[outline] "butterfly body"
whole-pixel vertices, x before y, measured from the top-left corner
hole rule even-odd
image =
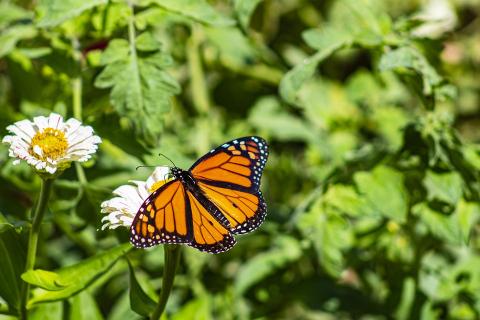
[[[210,253],[218,253],[230,249],[235,243],[235,238],[231,235],[247,233],[257,228],[264,220],[266,213],[266,204],[259,189],[261,176],[268,156],[268,146],[261,137],[246,137],[230,141],[212,150],[195,162],[189,170],[173,167],[170,171],[173,179],[151,194],[141,206],[131,226],[131,242],[137,247],[147,247],[162,243],[182,243]]]

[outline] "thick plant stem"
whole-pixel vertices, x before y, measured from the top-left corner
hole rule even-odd
[[[50,193],[53,183],[53,179],[42,179],[40,194],[34,210],[32,223],[29,235],[28,244],[28,248],[26,260],[25,271],[26,272],[33,269],[35,264],[36,255],[38,243],[38,239],[41,225],[46,209]],[[29,283],[24,282],[22,287],[21,298],[21,318],[25,320],[27,317],[26,305],[28,300],[29,292]]]
[[[151,320],[159,320],[163,313],[171,291],[173,284],[176,270],[179,260],[181,249],[181,245],[165,245],[165,261],[163,274],[163,278],[162,289],[160,295],[159,301],[151,317]]]

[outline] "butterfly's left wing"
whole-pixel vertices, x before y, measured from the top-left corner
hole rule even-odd
[[[198,160],[190,169],[191,174],[197,181],[199,187],[210,201],[216,206],[227,219],[229,223],[228,227],[232,233],[237,234],[246,233],[254,230],[263,222],[266,214],[266,204],[259,189],[261,177],[268,155],[268,145],[261,137],[245,137],[230,141],[213,150]]]
[[[174,180],[167,183],[152,193],[144,202],[138,211],[134,219],[130,228],[131,233],[130,240],[135,247],[143,248],[162,243],[189,243],[193,237],[192,232],[192,220],[184,186],[179,180]]]

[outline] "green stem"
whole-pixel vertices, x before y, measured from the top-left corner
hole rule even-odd
[[[199,26],[194,25],[191,31],[191,35],[187,43],[187,58],[190,71],[192,96],[193,98],[193,103],[198,112],[201,113],[207,114],[210,109],[210,101],[202,63],[200,53],[201,34],[200,36]]]
[[[169,296],[173,285],[176,270],[179,260],[181,249],[181,245],[165,245],[165,261],[163,273],[162,289],[160,295],[159,301],[151,317],[151,320],[159,320],[163,313]]]
[[[74,39],[72,42],[72,46],[74,50],[75,54],[76,60],[79,66],[79,72],[77,76],[72,79],[72,99],[73,117],[82,122],[82,99],[83,83],[81,75],[81,71],[83,66],[81,53],[79,50],[79,45],[78,40]],[[79,182],[80,182],[83,188],[88,182],[85,174],[83,168],[80,163],[76,162],[74,164]]]
[[[35,264],[36,254],[37,250],[39,233],[41,224],[46,210],[47,204],[53,183],[53,179],[42,179],[40,194],[36,206],[34,210],[33,219],[29,235],[28,244],[28,248],[26,260],[25,271],[26,272],[33,269]],[[29,284],[26,282],[24,282],[22,287],[21,304],[21,319],[27,319],[27,315],[26,306],[28,300],[29,292]]]

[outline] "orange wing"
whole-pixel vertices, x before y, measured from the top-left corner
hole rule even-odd
[[[134,246],[144,248],[163,243],[187,244],[200,250],[212,253],[218,253],[228,250],[235,244],[235,240],[229,231],[224,227],[213,217],[211,212],[212,208],[207,209],[190,191],[186,191],[182,183],[178,180],[174,180],[161,187],[150,195],[141,206],[131,226],[131,235],[130,240]]]
[[[190,171],[196,180],[222,187],[237,189],[252,193],[256,193],[259,189],[261,176],[268,157],[268,145],[261,137],[245,137],[228,142],[217,148],[211,151],[197,161],[190,169]]]
[[[190,170],[193,176],[198,182],[198,186],[208,199],[221,211],[221,215],[228,220],[228,224],[223,223],[234,234],[246,233],[254,230],[264,221],[266,213],[266,204],[259,189],[261,177],[268,155],[268,145],[261,137],[245,137],[230,141],[215,149],[197,161]]]
[[[203,251],[211,253],[218,253],[226,251],[235,245],[236,242],[231,233],[221,224],[214,218],[210,212],[191,192],[187,192],[188,196],[191,213],[193,224],[193,237],[192,241],[189,245]]]
[[[192,229],[191,220],[185,197],[185,189],[182,183],[178,180],[173,180],[158,189],[149,196],[142,205],[136,215],[130,228],[131,232],[130,240],[134,246],[143,248],[162,243],[189,243],[192,238]]]
[[[264,221],[266,214],[266,204],[260,191],[253,194],[248,192],[215,186],[200,182],[198,184],[200,188],[206,196],[221,212],[227,219],[230,225],[230,231],[234,234],[241,234],[253,231]]]

